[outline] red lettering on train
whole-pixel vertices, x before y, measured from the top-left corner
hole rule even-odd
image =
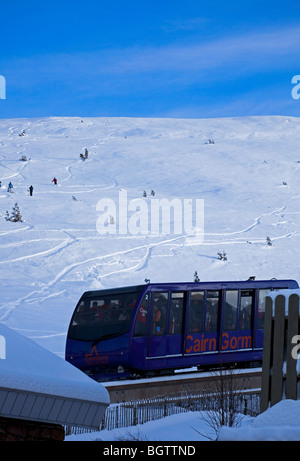
[[[199,337],[194,337],[193,335],[189,334],[186,339],[186,346],[185,350],[187,354],[192,353],[208,352],[212,352],[217,351],[217,338],[208,338],[203,334]],[[221,351],[231,350],[246,349],[252,348],[252,335],[230,335],[226,332],[224,332],[221,337]]]
[[[190,353],[207,352],[214,351],[217,349],[216,344],[216,338],[205,338],[204,334],[202,334],[200,338],[195,338],[191,335],[187,335],[186,353]]]
[[[221,350],[225,350],[244,349],[248,349],[252,347],[252,336],[250,335],[244,335],[234,336],[236,335],[231,336],[227,333],[225,331],[222,335],[221,348]]]
[[[109,360],[109,357],[107,356],[99,355],[97,350],[96,346],[93,346],[91,351],[89,354],[85,354],[85,359],[87,364],[91,365],[96,364],[108,364]]]

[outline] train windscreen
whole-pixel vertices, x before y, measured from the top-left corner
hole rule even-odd
[[[129,332],[132,318],[139,295],[138,291],[128,293],[118,293],[110,295],[103,295],[99,294],[94,297],[83,298],[77,306],[71,321],[68,336],[73,339],[87,341],[98,342],[105,339],[116,337]]]

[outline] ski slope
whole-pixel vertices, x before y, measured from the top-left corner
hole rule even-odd
[[[300,214],[300,119],[289,117],[253,117],[193,120],[169,119],[50,117],[52,118],[0,120],[0,275],[1,279],[0,322],[30,338],[60,357],[64,357],[65,339],[71,315],[81,294],[87,290],[144,283],[145,278],[154,281],[193,281],[195,270],[202,281],[217,280],[242,280],[254,275],[258,278],[293,278],[300,282],[298,259]],[[97,221],[101,213],[97,207],[99,200],[108,199],[118,203],[120,192],[125,190],[130,201],[142,199],[144,190],[148,193],[144,203],[151,205],[150,191],[155,190],[155,199],[204,200],[204,237],[200,240],[186,233],[174,234],[172,227],[169,233],[107,234],[102,236],[97,230]],[[6,211],[10,212],[17,201],[23,222],[10,222],[5,219]],[[218,251],[226,251],[227,261],[218,260]],[[79,158],[86,148],[89,154],[86,160]],[[6,192],[9,181],[13,183],[13,193]],[[272,246],[266,244],[266,236],[271,238]],[[56,186],[51,182],[54,176],[59,181]],[[34,188],[32,197],[28,191],[30,185]]]

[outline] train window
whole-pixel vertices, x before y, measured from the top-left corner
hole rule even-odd
[[[204,304],[204,291],[199,291],[195,292],[191,292],[190,299],[189,322],[189,331],[190,333],[203,331],[203,326]]]
[[[218,323],[218,318],[219,296],[219,292],[217,291],[207,291],[206,307],[205,322],[205,332],[213,332],[217,331]]]
[[[257,328],[259,329],[263,329],[264,327],[265,307],[265,303],[267,294],[270,292],[270,289],[260,289],[259,292],[259,299],[257,317]]]
[[[116,295],[114,296],[104,296],[90,301],[89,309],[90,313],[94,315],[94,322],[110,323],[115,322],[125,323],[129,320],[130,321],[136,302],[136,298],[130,297],[122,295]]]
[[[137,293],[117,293],[110,296],[105,295],[92,298],[87,298],[80,303],[76,310],[70,326],[69,336],[75,339],[86,340],[99,341],[103,338],[107,338],[120,335],[129,332],[131,321],[138,295]]]
[[[271,288],[265,289],[260,289],[259,292],[259,299],[257,317],[257,323],[256,327],[259,329],[263,329],[264,327],[265,310],[265,306],[266,296],[272,291],[278,291],[288,287],[278,287],[280,288],[269,289]]]
[[[149,308],[149,300],[150,296],[149,293],[146,293],[142,300],[137,313],[135,325],[134,330],[134,335],[135,337],[140,336],[146,336],[147,332],[147,320]]]
[[[167,311],[168,305],[168,293],[159,292],[153,294],[153,305],[152,320],[152,324],[151,335],[164,335],[166,328]]]
[[[237,323],[238,301],[238,290],[227,290],[226,293],[224,309],[224,330],[236,330],[237,328]]]
[[[76,309],[72,319],[71,325],[76,325],[80,323],[84,322],[84,302],[80,302],[82,303],[79,303]]]
[[[239,314],[239,329],[245,330],[249,330],[251,327],[252,314],[253,300],[254,299],[253,294],[254,294],[253,290],[242,290],[241,293],[240,316]]]
[[[171,295],[170,311],[169,320],[169,333],[170,335],[175,334],[182,334],[183,320],[184,297],[184,292],[173,292]]]

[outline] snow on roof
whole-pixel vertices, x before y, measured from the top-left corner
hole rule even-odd
[[[23,336],[5,326],[0,324],[1,345],[0,358],[0,387],[18,390],[52,395],[67,398],[87,400],[96,402],[100,402],[106,405],[109,405],[109,395],[104,386],[96,382],[87,376],[82,372],[67,362],[43,348],[30,339]]]

